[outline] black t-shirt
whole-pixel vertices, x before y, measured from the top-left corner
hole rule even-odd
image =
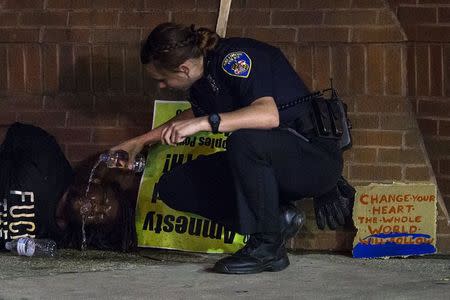
[[[56,223],[55,213],[59,200],[73,180],[73,171],[55,139],[42,129],[29,125],[14,123],[9,129],[0,151],[0,207],[1,211],[0,220],[0,249],[3,249],[6,241],[24,236],[40,238],[51,238],[57,241],[61,238],[62,233]]]
[[[285,104],[310,93],[308,89],[288,61],[280,49],[256,40],[245,38],[229,38],[220,40],[216,48],[208,53],[205,59],[204,76],[193,84],[190,90],[190,101],[195,115],[199,116],[214,113],[229,112],[247,106],[260,97],[269,96],[273,97],[277,105]],[[280,124],[286,124],[298,117],[306,109],[301,105],[289,109],[280,111]]]

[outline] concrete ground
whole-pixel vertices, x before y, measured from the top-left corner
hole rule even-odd
[[[450,256],[432,256],[402,259],[372,260],[358,260],[342,254],[316,253],[290,253],[291,266],[282,272],[247,275],[225,275],[212,273],[208,270],[221,255],[210,255],[146,249],[137,254],[122,254],[94,251],[81,252],[74,250],[63,250],[57,259],[18,257],[5,252],[0,253],[0,299],[174,299],[380,299],[450,299]]]

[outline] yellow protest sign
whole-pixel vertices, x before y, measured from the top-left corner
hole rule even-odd
[[[353,216],[354,223],[358,230],[353,245],[353,256],[359,258],[367,258],[416,255],[432,254],[436,252],[436,186],[432,184],[407,184],[398,183],[394,184],[375,184],[357,187]]]
[[[196,158],[200,155],[206,155],[225,150],[226,144],[226,134],[214,134],[207,132],[200,132],[174,147],[160,144],[154,146],[149,152],[145,169],[141,181],[136,209],[136,228],[139,247],[149,247],[211,253],[232,253],[244,246],[244,236],[233,232],[223,225],[194,214],[174,210],[164,204],[155,191],[155,187],[161,175],[176,166]],[[190,107],[189,102],[161,101],[156,100],[154,107],[153,129]]]

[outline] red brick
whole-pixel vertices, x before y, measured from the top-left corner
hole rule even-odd
[[[424,154],[421,149],[405,149],[401,150],[397,149],[379,149],[378,158],[380,162],[396,163],[401,164],[425,164],[425,159]]]
[[[373,113],[377,112],[388,113],[403,113],[409,109],[409,105],[406,99],[400,96],[396,97],[397,96],[359,96],[356,105],[356,111],[361,112]]]
[[[395,14],[391,9],[387,8],[380,11],[379,12],[378,22],[376,22],[380,25],[393,25],[397,24],[397,18]]]
[[[377,158],[377,150],[374,148],[362,148],[354,147],[350,150],[353,152],[352,161],[352,162],[359,163],[375,163]]]
[[[331,74],[330,65],[330,48],[327,46],[317,46],[314,48],[313,67],[313,90],[321,90],[329,86],[329,79]]]
[[[92,55],[93,55],[92,59],[93,81],[93,90],[98,92],[107,91],[109,85],[108,82],[108,50],[107,46],[94,46]]]
[[[402,130],[415,129],[416,127],[416,121],[414,115],[410,114],[405,114],[393,115],[383,114],[381,115],[380,116],[380,127],[381,129],[392,130]]]
[[[7,70],[8,72],[7,65],[8,65],[7,48],[5,47],[0,47],[0,65],[6,67],[0,68],[0,91],[4,91],[7,90],[8,86],[8,80],[7,75],[8,77]]]
[[[266,26],[270,24],[270,11],[262,11],[250,9],[244,10],[235,10],[230,12],[228,25],[233,26],[257,26],[266,25]]]
[[[421,25],[417,26],[417,41],[436,42],[448,42],[450,39],[450,26],[434,25]]]
[[[0,42],[5,43],[9,43],[30,42],[39,42],[39,29],[0,29]]]
[[[66,94],[64,95],[58,95],[53,97],[49,96],[44,96],[44,109],[50,111],[92,111],[94,104],[94,97],[89,94]]]
[[[141,128],[115,128],[109,129],[95,128],[93,135],[93,142],[97,144],[118,144],[124,141],[142,134],[145,133],[145,130]]]
[[[83,129],[77,128],[79,129],[65,128],[46,128],[47,131],[54,136],[59,144],[70,144],[89,143],[90,141],[91,133],[91,129]]]
[[[195,9],[196,5],[195,0],[186,0],[182,1],[174,0],[146,0],[145,3],[146,1],[145,7],[150,10],[172,10],[170,11],[188,10]]]
[[[199,27],[207,27],[214,28],[216,23],[217,17],[217,12],[196,12],[184,11],[186,12],[180,11],[182,12],[172,12],[172,21],[178,23],[187,25],[194,24]]]
[[[401,166],[384,166],[362,165],[354,165],[350,167],[350,178],[359,180],[388,181],[400,180],[402,177],[401,170]]]
[[[372,131],[352,130],[353,141],[355,145],[368,146],[376,146],[378,145],[383,146],[387,146],[398,147],[402,145],[402,133],[398,132],[388,131]]]
[[[15,122],[16,120],[16,115],[15,113],[7,112],[2,112],[4,111],[0,112],[0,145],[3,141],[4,137],[4,135],[6,132],[5,128],[3,128],[3,126],[11,124]]]
[[[440,120],[439,123],[439,136],[446,137],[450,137],[450,121]]]
[[[119,17],[119,27],[138,27],[155,28],[158,24],[169,21],[169,17],[167,12],[136,12],[132,13],[121,13]]]
[[[0,111],[7,112],[21,112],[38,111],[42,109],[42,105],[43,101],[41,96],[36,96],[24,95],[22,96],[17,96],[5,98],[0,98]]]
[[[407,46],[407,81],[408,95],[411,96],[415,96],[416,94],[416,81],[415,83],[416,77],[416,73],[415,52],[415,47],[413,46]]]
[[[384,7],[384,1],[378,0],[353,0],[352,3],[352,7],[355,8],[380,8]]]
[[[92,0],[47,0],[47,4],[46,8],[55,9],[78,9],[91,8],[92,6]]]
[[[448,149],[450,149],[450,140],[446,139],[442,139],[431,137],[424,137],[425,139],[425,143],[429,156],[433,158],[433,157],[437,157],[448,156],[449,152]]]
[[[416,81],[417,87],[417,95],[429,95],[429,63],[428,46],[416,46],[416,65],[417,83]]]
[[[252,27],[246,29],[246,36],[248,37],[267,42],[293,42],[295,39],[295,29],[283,28],[250,28]]]
[[[272,25],[305,25],[314,24],[312,25],[322,24],[323,16],[323,12],[319,11],[272,11]]]
[[[349,28],[337,27],[301,27],[298,28],[297,41],[300,42],[348,42],[349,40]]]
[[[86,29],[45,29],[44,34],[43,41],[53,43],[51,42],[60,43],[86,43],[90,41],[90,30]]]
[[[349,47],[349,89],[356,95],[361,94],[365,94],[365,50],[364,46],[355,45],[354,47],[353,45]]]
[[[102,145],[83,144],[79,144],[75,145],[68,145],[67,148],[67,159],[73,163],[79,162],[95,154],[99,154],[109,149],[115,145]]]
[[[449,254],[450,252],[450,235],[438,235],[437,239],[436,246],[438,253],[443,254]]]
[[[42,9],[43,7],[44,0],[5,0],[3,1],[2,2],[2,8],[5,9]]]
[[[108,48],[109,70],[110,89],[113,91],[124,91],[124,51],[123,47],[113,45]]]
[[[422,135],[419,130],[412,130],[405,132],[404,137],[405,147],[414,148],[421,148],[421,146],[420,142],[422,138],[421,137]]]
[[[41,25],[50,26],[66,26],[67,22],[68,14],[67,12],[33,12],[29,13],[22,13],[20,17],[20,24],[26,26],[43,26]]]
[[[141,95],[137,96],[125,95],[126,96],[119,95],[121,96],[104,96],[96,98],[96,103],[95,107],[96,111],[100,112],[104,111],[113,112],[142,112],[149,113],[153,111],[153,105],[152,100],[148,99],[149,98]]]
[[[92,80],[91,69],[91,51],[89,46],[76,46],[75,49],[75,83],[77,92],[82,92],[91,91],[91,84]]]
[[[67,126],[70,127],[111,127],[116,125],[117,121],[117,113],[112,113],[88,112],[82,111],[84,112],[78,112],[74,111],[68,113],[68,117]]]
[[[444,80],[445,88],[444,86],[445,94],[446,96],[450,96],[450,47],[448,46],[446,46],[444,50],[444,60],[443,64],[444,70]]]
[[[439,161],[439,173],[443,175],[450,175],[450,159],[444,159]]]
[[[106,9],[104,8],[111,9],[121,9],[126,7],[126,1],[120,0],[94,0],[93,3],[93,8],[102,9]]]
[[[59,87],[61,91],[70,92],[76,91],[75,90],[74,64],[74,47],[69,45],[61,45],[59,51]]]
[[[73,27],[74,26],[97,26],[95,27],[104,26],[114,26],[118,24],[118,12],[111,12],[101,11],[103,12],[95,11],[91,11],[89,12],[70,12],[69,17],[69,26]]]
[[[417,121],[420,129],[423,134],[428,135],[436,135],[437,133],[437,121],[435,120],[429,119],[417,118]]]
[[[64,127],[66,122],[66,112],[21,112],[23,113],[18,113],[17,118],[18,121],[32,124],[43,127]]]
[[[429,167],[423,166],[425,167],[406,167],[405,178],[406,180],[413,181],[425,181],[430,180],[430,171]]]
[[[443,195],[450,195],[450,178],[438,177],[437,176],[437,180],[439,189]]]
[[[18,22],[18,14],[16,13],[2,13],[4,12],[0,13],[0,27],[17,26]]]
[[[29,93],[33,94],[42,93],[42,81],[41,62],[41,58],[40,49],[38,45],[31,45],[25,47],[25,55],[26,85],[26,89]]]
[[[402,6],[398,8],[398,17],[401,24],[414,24],[433,23],[437,23],[437,12],[436,8],[426,7],[404,7]]]
[[[314,9],[318,9],[325,8],[323,9],[343,8],[349,8],[352,1],[348,0],[303,0],[301,1],[300,2],[300,8]]]
[[[217,12],[219,8],[220,4],[220,0],[197,0],[196,6],[197,10],[209,10]],[[232,5],[233,5],[235,1],[232,1]]]
[[[439,7],[438,10],[438,22],[441,23],[450,23],[450,7]]]
[[[129,113],[124,113],[120,114],[119,119],[119,126],[122,127],[142,127],[148,131],[151,127],[153,116],[151,113],[147,112],[127,112]]]
[[[378,115],[368,114],[357,114],[351,113],[350,112],[349,117],[351,121],[353,129],[375,129],[379,128],[379,119]]]
[[[367,69],[368,83],[368,94],[373,95],[383,95],[383,83],[384,79],[383,72],[383,67],[384,63],[383,56],[383,46],[373,45],[375,46],[369,46],[367,50],[367,65],[368,71]]]
[[[313,72],[312,67],[312,51],[311,46],[299,46],[297,50],[296,56],[295,59],[295,64],[296,70],[297,72],[308,87],[308,88],[312,89],[313,86],[312,81]]]
[[[446,234],[450,234],[450,224],[448,223],[446,218],[442,216],[438,216],[437,223],[437,227],[436,231],[438,235]]]
[[[98,43],[140,43],[140,30],[136,29],[112,29],[114,30],[107,29],[109,30],[93,30],[92,37],[93,42]]]
[[[9,86],[9,90],[15,92],[25,92],[24,69],[24,57],[23,48],[19,46],[11,46],[8,50],[8,58]]]
[[[45,94],[50,94],[55,93],[58,89],[58,70],[57,53],[57,49],[56,45],[43,44],[42,47],[42,56],[43,64],[42,62],[43,72],[43,86]]]
[[[448,101],[438,101],[431,100],[427,101],[419,101],[419,106],[418,111],[420,116],[441,117],[448,117],[448,113],[450,110],[450,102]]]
[[[404,37],[402,32],[398,26],[372,26],[368,27],[356,27],[352,29],[352,33],[351,42],[371,42],[375,43],[388,42],[397,42],[406,41],[406,37]]]
[[[376,24],[378,11],[374,10],[338,10],[336,11],[326,11],[324,18],[324,23],[331,25],[367,25]]]
[[[349,93],[348,84],[348,75],[349,73],[347,68],[348,64],[348,58],[347,47],[341,46],[333,46],[331,49],[331,56],[332,54],[331,63],[331,77],[333,80],[333,85],[337,90],[341,96],[347,95]]]
[[[385,46],[385,80],[386,84],[385,89],[385,93],[388,95],[402,95],[402,85],[403,77],[402,75],[403,71],[402,50],[402,46]]]
[[[140,61],[140,47],[139,46],[135,47],[127,47],[125,50],[125,59],[126,63],[125,68],[125,90],[128,92],[134,92],[141,91],[142,87],[142,67]]]
[[[442,96],[443,93],[442,88],[443,75],[442,72],[442,47],[438,45],[430,45],[430,96]],[[450,26],[449,29],[450,32]]]
[[[246,0],[246,7],[249,8],[278,8],[282,9],[297,8],[297,1],[287,0]]]

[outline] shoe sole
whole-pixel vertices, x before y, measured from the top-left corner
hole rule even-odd
[[[230,274],[251,274],[260,273],[265,271],[272,272],[276,272],[281,271],[288,267],[290,263],[288,258],[289,257],[285,256],[277,260],[267,262],[258,268],[243,268],[229,269],[224,265],[220,264],[216,264],[212,270],[219,273]]]

